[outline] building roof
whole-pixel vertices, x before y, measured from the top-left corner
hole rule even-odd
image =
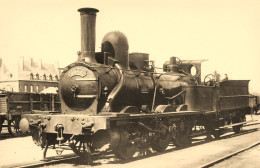
[[[31,58],[29,59],[25,59],[24,57],[20,57],[17,61],[16,67],[15,64],[9,64],[5,62],[0,57],[0,81],[13,80],[58,80],[60,75],[58,70],[59,66],[57,62],[55,63],[45,63],[41,60],[35,60]]]

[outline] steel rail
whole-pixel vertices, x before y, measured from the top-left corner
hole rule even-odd
[[[199,167],[204,168],[208,168],[213,166],[226,160],[234,156],[239,154],[240,153],[244,152],[256,146],[260,145],[260,141],[257,142],[246,147],[230,154],[228,154],[223,157],[217,159],[211,162],[205,164]]]
[[[3,168],[30,168],[48,165],[62,162],[63,161],[75,159],[80,157],[75,154],[67,154],[65,155],[58,156],[48,157],[42,160],[36,161],[27,162],[12,164],[0,166]]]

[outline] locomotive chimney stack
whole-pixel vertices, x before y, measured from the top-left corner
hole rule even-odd
[[[96,13],[100,11],[94,8],[81,8],[77,10],[80,12],[81,20],[81,52],[79,58],[79,60],[85,61],[89,63],[96,63],[95,54],[95,47],[96,29],[95,30],[96,22]]]

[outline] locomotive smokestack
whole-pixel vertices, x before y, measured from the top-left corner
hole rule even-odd
[[[95,54],[95,41],[96,35],[95,31],[96,21],[96,13],[100,11],[94,8],[81,8],[77,10],[80,12],[81,20],[81,53],[79,57],[80,60],[84,60],[89,63],[96,63]]]

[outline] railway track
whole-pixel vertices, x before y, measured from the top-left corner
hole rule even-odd
[[[201,168],[208,168],[213,166],[217,164],[227,160],[234,156],[235,156],[241,153],[251,149],[252,148],[256,146],[260,145],[260,141],[256,142],[242,149],[237,150],[237,151],[226,155],[213,161],[212,161],[201,166]],[[243,126],[244,127],[246,127],[260,124],[260,122],[257,120],[252,120],[252,122],[250,122]]]
[[[77,155],[73,154],[67,154],[67,155],[51,157],[47,158],[48,159],[32,162],[16,164],[5,166],[2,167],[4,168],[26,168],[39,167],[53,164],[57,164],[62,163],[62,162],[79,158]],[[248,150],[249,150],[254,147],[260,145],[260,141],[257,142],[246,147],[230,154],[224,156],[201,166],[199,167],[204,168],[208,168],[220,163],[229,159],[232,157],[237,155]]]
[[[226,155],[223,157],[217,159],[211,162],[207,163],[206,164],[201,166],[201,168],[208,168],[213,166],[226,160],[234,156],[238,155],[238,154],[246,151],[256,146],[260,145],[260,141],[259,141],[255,143],[250,145],[249,146],[239,150],[230,154]]]
[[[78,156],[74,154],[66,154],[64,155],[57,156],[51,157],[47,157],[46,159],[30,162],[25,162],[16,164],[6,165],[1,167],[6,168],[24,168],[35,167],[39,167],[47,165],[63,163],[65,161],[73,160],[75,159],[79,159],[79,156]],[[260,141],[259,141],[247,147],[225,156],[217,159],[209,163],[207,163],[201,166],[203,168],[211,167],[212,166],[216,164],[226,160],[240,153],[250,149],[260,144]],[[256,121],[252,121],[254,122],[247,123],[244,127],[260,124],[260,122]],[[196,143],[191,146],[193,146],[197,143],[200,144],[198,140],[198,142],[195,142],[196,140],[193,141]],[[173,150],[169,149],[169,152]],[[203,141],[202,139],[201,141]]]
[[[62,162],[65,161],[79,158],[80,157],[74,154],[66,154],[66,155],[50,157],[47,158],[42,160],[31,162],[26,162],[22,163],[14,164],[3,166],[1,167],[4,168],[28,168],[44,166],[44,165],[57,164]]]

